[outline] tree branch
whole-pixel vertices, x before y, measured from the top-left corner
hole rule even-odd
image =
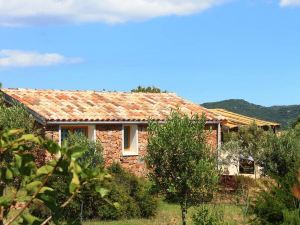
[[[55,170],[56,170],[59,163],[62,160],[63,156],[64,155],[62,155],[57,162],[55,166],[52,171],[48,174],[47,175],[44,180],[42,184],[39,188],[34,194],[31,198],[21,209],[13,218],[8,221],[5,225],[10,225],[19,217],[20,217],[25,210],[29,206],[39,193],[41,190],[46,184],[48,180],[53,174]]]

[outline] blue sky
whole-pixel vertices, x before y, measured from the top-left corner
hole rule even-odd
[[[62,5],[55,9],[58,0],[45,0],[40,6],[33,0],[28,0],[29,6],[22,4],[22,0],[11,0],[12,4],[4,4],[6,0],[0,0],[0,80],[5,87],[47,88],[60,89],[82,89],[127,91],[139,85],[155,85],[198,103],[234,98],[241,98],[257,104],[266,105],[300,104],[300,0],[165,0],[165,4],[157,0],[101,0],[103,5],[91,0],[67,0],[68,4]]]

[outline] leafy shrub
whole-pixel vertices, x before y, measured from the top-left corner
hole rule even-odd
[[[88,150],[80,146],[65,146],[61,147],[52,141],[46,140],[30,134],[25,134],[20,130],[10,130],[8,131],[0,132],[0,141],[1,145],[0,158],[0,212],[1,210],[0,224],[6,223],[7,224],[47,224],[51,219],[51,224],[61,224],[61,212],[74,200],[74,196],[83,189],[84,186],[90,182],[97,180],[97,185],[94,190],[90,189],[91,192],[99,192],[101,195],[106,189],[102,188],[101,183],[107,178],[107,174],[99,168],[89,168],[80,166],[77,160]],[[32,150],[36,145],[44,148],[49,155],[57,155],[57,159],[51,159],[39,169],[35,163],[35,157]],[[55,186],[51,186],[49,180],[59,175],[67,178],[64,183],[64,201],[59,201],[57,193],[62,192],[62,189],[55,189]],[[31,210],[35,214],[39,206],[40,210],[40,214],[44,217],[36,217],[30,212],[30,208],[35,205],[35,209]],[[15,208],[18,208],[18,212],[14,213]],[[18,205],[16,203],[24,203]]]
[[[289,211],[286,210],[284,211],[283,212],[284,221],[282,225],[299,225],[300,223],[300,211],[298,208],[297,210]]]
[[[203,205],[199,207],[196,212],[193,216],[193,221],[195,225],[221,225],[226,224],[222,221],[224,221],[224,211],[220,208],[216,208],[213,206]]]
[[[265,144],[265,157],[264,161],[265,165],[265,173],[273,179],[273,183],[268,185],[258,195],[251,208],[256,217],[254,221],[255,224],[289,224],[289,222],[285,221],[290,219],[294,212],[294,211],[298,209],[300,204],[299,200],[294,197],[291,191],[297,180],[297,172],[299,168],[300,158],[300,141],[299,135],[296,131],[290,130],[278,137],[274,135],[268,137]]]
[[[139,178],[132,174],[123,170],[119,164],[114,164],[107,169],[111,177],[110,181],[102,183],[102,186],[109,191],[105,199],[100,197],[99,194],[92,190],[97,184],[96,182],[86,185],[79,194],[75,197],[73,202],[64,210],[62,212],[62,217],[66,220],[68,219],[79,220],[81,215],[85,219],[116,220],[122,218],[141,218],[139,217],[147,218],[155,215],[157,207],[157,201],[155,197],[150,194],[150,183],[143,178]],[[57,196],[61,202],[65,201],[65,193],[68,189],[65,178],[60,177],[56,177],[56,179],[52,179],[52,185],[57,191],[58,189]],[[40,210],[35,209],[35,213],[47,213],[47,211]],[[118,203],[118,207],[115,207],[114,203]],[[82,206],[82,212],[80,211]]]
[[[29,111],[24,108],[24,107],[17,103],[12,106],[9,107],[0,102],[0,129],[6,130],[11,129],[22,129],[27,133],[36,133],[37,131],[36,127],[35,126],[35,121],[32,115],[27,112]]]
[[[103,157],[102,153],[103,149],[101,143],[98,141],[94,141],[89,139],[84,135],[80,133],[69,133],[67,138],[66,140],[68,143],[68,145],[78,145],[89,150],[84,153],[84,155],[80,157],[79,162],[82,166],[95,167],[103,167]]]
[[[113,182],[116,186],[116,192],[122,192],[123,188],[125,195],[131,200],[128,202],[133,202],[136,206],[130,205],[128,211],[132,213],[128,213],[125,217],[129,218],[130,217],[139,217],[148,218],[155,215],[157,207],[157,199],[152,195],[151,191],[151,187],[150,183],[146,179],[138,177],[122,169],[119,164],[114,164],[108,169],[113,178]],[[118,202],[116,198],[115,201]]]
[[[275,189],[269,192],[265,191],[261,192],[257,197],[254,203],[255,203],[253,210],[253,212],[256,216],[256,217],[253,222],[256,224],[280,224],[283,220],[283,210],[287,208],[286,207],[283,200],[284,196],[282,196],[286,193],[282,193],[279,188],[279,191],[276,187]]]

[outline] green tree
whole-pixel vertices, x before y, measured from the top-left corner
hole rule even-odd
[[[258,165],[263,165],[263,159],[264,149],[263,144],[266,138],[269,133],[265,131],[254,123],[248,126],[244,126],[239,128],[238,132],[234,132],[230,134],[228,138],[229,142],[223,146],[223,152],[227,154],[227,158],[231,158],[237,160],[242,156],[245,158],[252,157],[254,161],[254,173],[256,179],[257,169]]]
[[[152,93],[165,93],[168,91],[163,91],[159,88],[152,86],[145,87],[139,86],[136,88],[131,90],[131,92],[137,92]]]
[[[294,128],[299,127],[300,129],[300,117],[298,117],[298,119],[292,124],[292,128]]]
[[[257,195],[252,207],[253,211],[256,216],[255,221],[261,224],[298,224],[287,222],[294,220],[299,222],[299,212],[298,212],[300,201],[293,194],[291,190],[292,190],[297,182],[297,174],[300,167],[300,134],[295,130],[291,129],[278,136],[273,134],[267,136],[263,145],[264,149],[263,159],[265,174],[273,180]]]
[[[160,191],[165,194],[172,193],[180,203],[182,215],[182,224],[186,225],[186,217],[188,208],[192,205],[202,203],[209,196],[211,196],[218,180],[215,155],[212,154],[211,148],[207,145],[206,138],[205,124],[206,120],[204,116],[193,115],[191,118],[187,115],[182,114],[177,111],[173,111],[163,125],[150,120],[148,129],[149,135],[146,160],[148,166],[150,170],[150,177]]]
[[[19,130],[11,130],[9,131],[4,131],[0,133],[0,224],[2,225],[5,221],[5,225],[16,224],[20,224],[24,225],[29,224],[46,224],[51,220],[56,224],[62,224],[61,217],[61,209],[65,208],[80,191],[82,187],[88,184],[93,180],[100,180],[95,189],[103,197],[108,191],[100,186],[102,181],[109,177],[106,173],[98,168],[93,167],[79,163],[79,159],[89,150],[77,145],[69,146],[65,142],[61,148],[54,142],[42,139],[31,134],[24,134]],[[69,197],[61,204],[57,204],[56,194],[56,190],[49,186],[49,179],[55,175],[71,177],[68,184],[68,189]],[[35,163],[35,156],[31,149],[38,145],[52,155],[52,159],[39,169]],[[51,212],[51,216],[45,219],[39,218],[31,214],[29,208],[35,204],[45,205]],[[14,209],[18,203],[22,203],[17,211]]]
[[[265,140],[264,145],[264,151],[262,160],[264,163],[264,169],[266,174],[274,179],[279,183],[283,182],[287,177],[291,175],[295,177],[300,166],[300,134],[295,130],[291,129],[278,136],[276,135],[268,135]]]

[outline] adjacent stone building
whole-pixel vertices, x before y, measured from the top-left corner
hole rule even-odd
[[[150,119],[163,123],[172,109],[179,109],[184,113],[191,115],[196,114],[200,115],[205,114],[207,119],[206,125],[208,142],[215,151],[221,140],[221,117],[216,116],[214,113],[198,105],[179,97],[173,93],[131,93],[109,92],[82,91],[43,90],[25,89],[1,89],[4,99],[7,104],[14,104],[14,102],[18,102],[24,105],[35,118],[42,128],[46,137],[52,139],[60,144],[67,136],[69,132],[79,132],[84,134],[89,138],[93,140],[97,140],[101,142],[104,150],[103,152],[106,165],[117,162],[132,172],[140,176],[146,175],[147,171],[144,161],[144,157],[147,150],[147,124]]]

